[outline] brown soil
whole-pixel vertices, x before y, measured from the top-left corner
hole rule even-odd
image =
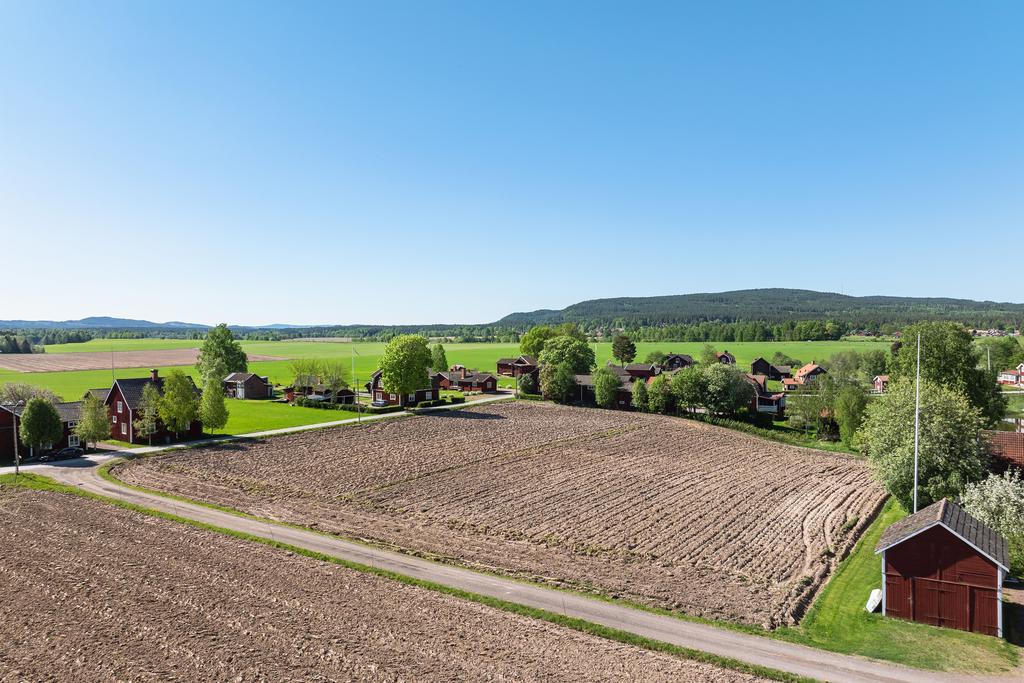
[[[772,627],[797,622],[838,559],[847,551],[885,498],[863,462],[854,458],[787,446],[704,424],[666,417],[518,402],[186,452],[131,462],[113,471],[126,482],[229,506],[257,515],[297,523],[475,567],[624,598],[693,614]]]
[[[755,681],[754,677],[605,640],[312,559],[68,495],[0,488],[0,622],[5,626],[0,645],[0,680],[164,681],[491,680],[596,680]]]
[[[198,349],[169,349],[165,350],[151,350],[46,354],[30,354],[0,355],[0,368],[28,373],[43,372],[145,368],[194,365],[198,356]],[[284,360],[278,357],[253,354],[248,354],[249,362],[260,361]]]

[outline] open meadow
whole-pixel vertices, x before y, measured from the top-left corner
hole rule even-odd
[[[0,680],[123,680],[142,681],[251,680],[286,681],[369,680],[552,680],[758,681],[756,677],[604,639],[352,569],[69,494],[0,486],[0,591],[0,619],[5,627],[0,650]]]
[[[796,623],[834,566],[882,504],[884,493],[859,459],[779,444],[701,423],[660,416],[516,402],[256,441],[242,442],[129,461],[114,467],[111,474],[126,482],[478,568],[707,617],[772,627]]]

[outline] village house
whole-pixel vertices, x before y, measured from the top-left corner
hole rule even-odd
[[[596,398],[593,375],[586,374],[574,376],[577,387],[576,395],[572,398],[581,405],[596,405]],[[633,387],[627,378],[623,378],[620,386],[616,392],[613,409],[621,410],[632,410]]]
[[[229,375],[224,379],[224,389],[226,397],[241,399],[264,399],[273,397],[273,387],[267,377],[261,377],[251,373],[236,372]]]
[[[767,389],[768,376],[761,374],[746,374],[744,379],[756,389],[749,408],[752,413],[758,413],[769,414],[781,419],[784,415],[786,404],[786,394],[772,392]]]
[[[884,393],[887,389],[890,379],[888,375],[880,375],[873,378],[873,392],[877,394]]]
[[[770,363],[762,357],[757,357],[751,364],[751,374],[756,375],[764,375],[770,380],[777,381],[781,381],[782,379],[791,377],[791,366],[777,366]]]
[[[1003,633],[1002,612],[1002,586],[1009,569],[1008,541],[998,533],[960,508],[956,503],[944,499],[888,526],[874,551],[882,556],[882,615],[1001,637]]]
[[[444,389],[490,393],[496,392],[498,379],[495,375],[488,373],[482,373],[476,370],[469,370],[460,365],[453,365],[449,371],[435,372],[431,375],[432,382],[436,379],[439,388]]]
[[[736,365],[736,359],[734,355],[730,353],[727,350],[720,353],[718,352],[715,353],[716,358],[719,363],[730,365]]]
[[[654,364],[642,363],[629,363],[624,368],[629,377],[634,380],[641,378],[645,380],[653,377],[658,374],[660,370],[658,366]]]
[[[25,404],[21,403],[16,405],[0,404],[0,458],[13,460],[15,451],[14,439],[20,428],[21,416],[24,412]],[[43,452],[82,445],[78,437],[74,432],[80,417],[82,401],[62,402],[54,404],[60,417],[62,425],[62,435],[59,442],[43,446]],[[27,445],[18,437],[18,449],[19,457],[24,459],[41,453],[33,453]]]
[[[666,371],[675,371],[687,368],[693,366],[695,362],[691,355],[681,354],[669,353],[661,365],[662,369]]]
[[[803,384],[811,383],[817,379],[821,374],[827,374],[827,371],[821,366],[813,362],[811,362],[803,366],[794,373],[794,379],[798,380]]]
[[[149,377],[122,379],[115,380],[107,395],[106,404],[111,423],[111,438],[132,443],[169,443],[176,438],[192,439],[202,436],[202,423],[197,420],[192,421],[187,430],[176,433],[169,431],[161,421],[157,419],[156,430],[152,435],[144,437],[136,433],[135,421],[139,418],[139,410],[145,386],[152,383],[162,395],[165,378],[160,377],[157,369],[152,369]],[[200,393],[191,377],[185,376],[198,397]]]
[[[804,385],[804,381],[802,379],[789,377],[791,378],[784,378],[781,380],[783,387],[784,391],[794,391],[800,388]]]
[[[408,406],[417,404],[421,402],[435,400],[440,397],[440,377],[437,372],[430,378],[428,386],[407,394],[400,394],[386,390],[382,380],[382,371],[378,369],[371,376],[370,381],[366,383],[365,387],[370,394],[374,403],[379,404]]]
[[[996,380],[1001,384],[1015,386],[1024,386],[1024,363],[1021,363],[1013,369],[1001,371]]]
[[[497,374],[502,376],[519,377],[528,374],[534,374],[538,369],[538,362],[535,357],[527,355],[521,355],[515,358],[502,358],[497,360]]]

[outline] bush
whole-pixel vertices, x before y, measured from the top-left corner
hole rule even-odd
[[[453,404],[461,404],[466,402],[466,398],[463,394],[463,396],[451,396],[449,400]]]
[[[333,403],[326,401],[314,401],[304,397],[296,398],[295,406],[328,410],[344,410],[354,412],[364,412],[368,410],[368,406],[360,404]]]
[[[442,398],[441,399],[420,401],[413,407],[418,409],[423,408],[429,408],[447,405],[447,401]],[[459,402],[463,402],[466,400],[460,397]],[[453,403],[455,402],[453,396]]]
[[[520,393],[519,398],[523,400],[536,401],[545,401],[544,396],[540,394]]]
[[[987,479],[977,483],[967,485],[962,492],[961,500],[965,510],[1006,537],[1009,544],[1011,571],[1019,576],[1024,572],[1024,481],[1017,470],[1011,469],[1002,475],[990,474]]]

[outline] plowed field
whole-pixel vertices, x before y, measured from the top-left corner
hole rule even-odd
[[[589,636],[524,617],[285,552],[76,497],[60,494],[0,488],[0,615],[5,630],[0,643],[0,680],[263,681],[394,680],[557,680],[757,681],[755,677]]]
[[[487,570],[630,599],[702,616],[773,626],[797,621],[834,566],[880,506],[884,496],[862,460],[787,446],[704,424],[674,418],[518,402],[178,453],[131,462],[114,468],[114,474],[125,481]]]
[[[0,355],[0,368],[28,373],[37,372],[46,372],[165,367],[170,366],[186,366],[195,364],[198,354],[198,349],[176,349],[42,354],[14,354]],[[281,357],[252,354],[247,356],[250,362],[261,361],[285,360]]]

